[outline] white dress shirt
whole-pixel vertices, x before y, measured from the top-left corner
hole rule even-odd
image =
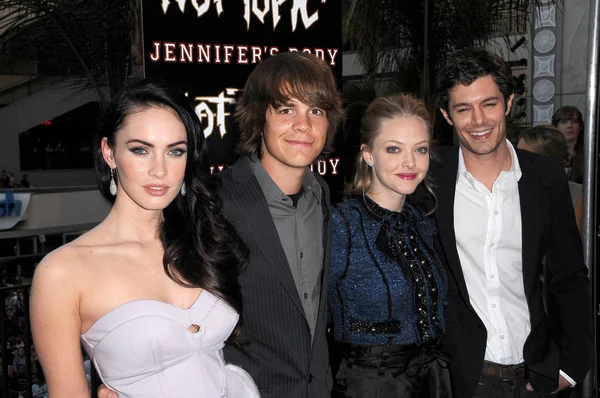
[[[501,172],[492,187],[492,193],[466,170],[462,149],[459,149],[459,158],[454,209],[454,225],[458,252],[471,304],[487,329],[487,341],[484,359],[488,361],[506,365],[523,363],[523,346],[531,330],[530,319],[524,288],[522,265],[522,233],[520,201],[518,183],[522,174],[515,150],[511,143],[506,141],[512,161],[510,170]],[[574,387],[575,381],[563,372],[559,371]]]
[[[523,347],[530,330],[529,313],[524,288],[522,269],[522,241],[521,214],[518,185],[521,174],[520,166],[514,149],[511,144],[507,142],[512,161],[511,170],[502,171],[494,183],[491,192],[468,172],[465,165],[462,150],[459,151],[459,159],[454,210],[454,223],[458,252],[471,304],[483,322],[487,330],[487,341],[485,360],[501,364],[518,364],[523,362]]]

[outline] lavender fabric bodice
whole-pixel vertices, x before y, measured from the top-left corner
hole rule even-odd
[[[220,398],[259,398],[258,390],[251,377],[241,368],[224,362],[222,351],[224,341],[229,337],[240,316],[230,306],[204,289],[190,309],[180,308],[163,302],[152,300],[137,300],[126,303],[110,311],[95,322],[80,338],[98,372],[103,383],[112,390],[118,392],[120,398]],[[195,334],[188,329],[193,324],[200,328]]]

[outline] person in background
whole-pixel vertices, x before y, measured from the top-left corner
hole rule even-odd
[[[451,397],[450,376],[448,370],[448,359],[442,348],[447,280],[446,269],[442,261],[435,224],[422,209],[404,201],[422,183],[430,189],[427,174],[430,158],[431,136],[431,122],[426,106],[422,101],[408,95],[375,98],[362,118],[360,151],[356,160],[356,171],[349,197],[335,207],[332,216],[332,254],[328,293],[335,341],[339,343],[343,351],[343,358],[337,373],[333,396],[341,398],[391,398],[395,397],[416,398]]]
[[[11,173],[13,172],[9,173],[9,182],[8,184],[10,188],[17,188],[21,187],[17,184],[13,173]]]
[[[18,369],[16,368],[20,365],[26,365],[26,358],[25,351],[24,347],[20,347],[19,349],[18,347],[17,353],[14,357],[13,362],[13,369]]]
[[[538,125],[524,130],[520,133],[517,148],[527,150],[536,153],[550,156],[555,159],[564,166],[566,171],[568,170],[567,163],[570,155],[568,149],[567,142],[564,135],[552,125]],[[579,231],[581,232],[582,222],[582,185],[569,180],[569,187],[571,198],[575,211],[576,220]]]
[[[10,181],[8,176],[5,170],[1,170],[0,173],[0,188],[9,188],[10,186]]]
[[[43,370],[39,361],[34,361],[35,366],[34,383],[32,386],[32,398],[49,398],[48,388],[43,371]]]
[[[21,187],[26,188],[30,188],[31,186],[31,185],[28,179],[28,175],[27,174],[23,174],[20,183]]]
[[[28,389],[26,372],[25,365],[20,364],[14,369],[14,373],[10,381],[9,387],[10,397],[12,398],[25,397],[27,389]]]
[[[572,181],[581,184],[583,183],[584,162],[583,149],[583,140],[584,122],[582,113],[576,106],[563,106],[556,111],[552,118],[551,124],[557,128],[565,137],[567,142],[569,157],[566,163],[566,170],[569,181]]]

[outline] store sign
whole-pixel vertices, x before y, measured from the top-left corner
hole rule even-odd
[[[13,190],[7,190],[0,193],[0,230],[7,230],[12,228],[19,222],[25,219],[26,211],[30,201],[31,193],[19,193],[15,194]]]
[[[145,77],[160,77],[177,85],[194,100],[195,110],[202,122],[209,149],[209,161],[215,171],[232,164],[237,157],[233,149],[239,136],[232,116],[236,99],[242,91],[248,76],[257,64],[267,57],[288,51],[299,51],[313,54],[326,62],[333,68],[336,78],[341,82],[341,0],[142,0],[144,59]],[[334,165],[326,162],[314,165],[314,169],[327,170],[328,174],[335,171]]]

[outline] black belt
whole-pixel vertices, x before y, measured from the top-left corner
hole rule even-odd
[[[528,373],[527,369],[523,363],[516,365],[503,365],[487,361],[484,361],[482,372],[482,376],[488,376],[497,377],[505,381],[512,380],[522,380],[528,378]]]
[[[371,359],[375,358],[417,353],[423,350],[441,346],[440,339],[436,339],[425,342],[422,344],[392,345],[362,345],[342,344],[341,347],[346,357],[351,357],[355,359]]]

